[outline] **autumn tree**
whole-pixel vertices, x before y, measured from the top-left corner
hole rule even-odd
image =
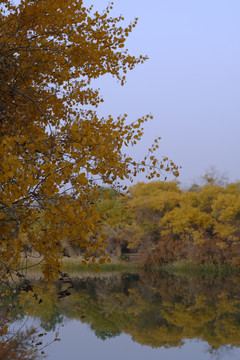
[[[199,263],[210,263],[227,264],[239,266],[240,250],[239,242],[240,228],[240,187],[239,183],[228,184],[224,187],[211,183],[184,191],[179,188],[178,182],[153,181],[148,183],[138,183],[129,188],[130,196],[123,198],[115,198],[101,199],[98,208],[102,220],[110,230],[106,231],[107,243],[111,244],[113,249],[123,245],[130,251],[139,252],[142,264],[157,264],[182,260],[188,260]]]
[[[125,179],[132,180],[132,176],[147,169],[147,176],[151,178],[165,170],[178,175],[178,168],[166,158],[159,160],[153,155],[158,146],[158,138],[154,142],[147,155],[140,164],[136,162],[122,150],[136,144],[143,136],[143,123],[152,117],[147,115],[131,123],[127,122],[127,116],[100,118],[95,110],[103,100],[98,90],[93,88],[91,81],[107,74],[112,74],[123,86],[126,72],[147,60],[146,56],[135,57],[130,55],[125,47],[125,41],[136,25],[137,19],[127,26],[122,27],[123,16],[111,17],[112,2],[102,13],[95,11],[92,6],[86,8],[81,0],[43,0],[39,1],[23,0],[17,5],[8,0],[1,0],[0,16],[0,94],[0,224],[1,239],[0,258],[2,276],[18,270],[20,259],[31,252],[44,263],[43,272],[48,280],[59,270],[62,251],[61,239],[67,239],[80,248],[87,261],[96,255],[104,258],[104,238],[97,235],[98,215],[95,209],[95,200],[100,181],[111,186],[120,187],[119,180]]]

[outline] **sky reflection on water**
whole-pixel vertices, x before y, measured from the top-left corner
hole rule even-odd
[[[148,346],[139,344],[132,341],[130,335],[122,334],[115,338],[107,339],[104,341],[96,337],[94,333],[89,326],[73,319],[65,323],[64,327],[61,328],[60,334],[61,342],[56,342],[50,345],[47,350],[49,360],[80,360],[78,359],[91,360],[100,359],[107,360],[125,360],[134,358],[140,360],[158,360],[162,359],[167,360],[218,360],[236,360],[240,358],[240,349],[232,348],[227,346],[219,349],[213,354],[208,353],[209,346],[207,343],[199,340],[184,340],[184,346],[166,349],[162,347],[154,349]],[[49,340],[53,338],[53,334],[49,334]]]

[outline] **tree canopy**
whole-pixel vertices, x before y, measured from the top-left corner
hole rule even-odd
[[[126,152],[127,147],[135,145],[143,136],[143,124],[152,117],[146,115],[132,123],[128,123],[126,113],[114,119],[110,114],[107,118],[98,117],[97,107],[103,100],[99,91],[93,88],[91,81],[107,74],[112,74],[123,86],[126,72],[147,60],[146,56],[131,56],[125,46],[125,41],[137,23],[137,19],[127,26],[122,26],[123,16],[111,17],[112,2],[101,14],[92,7],[86,7],[81,0],[23,0],[17,5],[8,0],[2,0],[0,10],[0,160],[0,230],[1,234],[0,257],[0,269],[3,276],[17,270],[20,258],[31,254],[44,263],[43,272],[49,280],[59,269],[63,249],[62,240],[67,239],[79,247],[87,260],[98,255],[105,261],[103,236],[97,236],[98,214],[95,209],[95,200],[99,183],[120,187],[119,180],[126,179],[131,180],[133,176],[146,170],[148,178],[159,177],[164,170],[178,176],[178,167],[166,158],[158,159],[154,154],[158,147],[159,138],[154,141],[142,163],[137,163]]]
[[[181,190],[177,181],[166,182],[162,181],[154,181],[149,183],[140,182],[132,186],[129,190],[132,197],[100,199],[97,206],[107,239],[108,251],[112,252],[120,246],[123,253],[127,249],[141,255],[140,262],[145,265],[159,264],[183,260],[201,263],[227,264],[239,267],[240,203],[240,183],[229,183],[222,187],[213,182],[202,186],[198,185],[187,190]]]

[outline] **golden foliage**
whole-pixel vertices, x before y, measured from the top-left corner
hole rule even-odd
[[[148,183],[138,183],[130,188],[131,197],[126,199],[127,211],[122,208],[121,221],[117,218],[119,227],[118,236],[119,244],[124,237],[128,247],[143,253],[147,264],[169,262],[179,260],[191,260],[201,263],[226,263],[239,266],[240,260],[240,248],[239,244],[240,234],[240,197],[239,184],[229,184],[223,187],[213,184],[208,184],[202,187],[198,185],[197,192],[191,190],[187,191],[180,190],[177,182],[164,182],[159,181]],[[113,211],[109,216],[108,223],[113,225],[115,214]],[[108,200],[110,206],[111,200]]]
[[[115,119],[110,116],[106,119],[97,117],[96,109],[103,100],[98,91],[91,87],[91,81],[109,73],[124,85],[126,72],[147,60],[146,56],[132,57],[124,47],[126,39],[136,25],[137,19],[125,27],[121,27],[122,16],[113,18],[110,14],[112,3],[102,13],[94,12],[93,7],[85,7],[82,1],[66,0],[22,0],[17,6],[6,0],[1,3],[0,19],[1,23],[0,58],[0,160],[0,227],[1,237],[0,256],[2,277],[18,269],[18,263],[23,253],[27,254],[26,249],[40,256],[40,260],[44,260],[44,276],[49,280],[59,271],[62,247],[61,239],[69,239],[83,251],[87,261],[94,255],[104,255],[103,239],[97,235],[98,216],[94,203],[97,196],[98,181],[117,186],[120,179],[132,179],[133,175],[148,169],[147,177],[159,176],[162,170],[171,171],[178,177],[178,167],[166,158],[160,161],[152,154],[159,147],[157,138],[142,163],[137,163],[123,151],[123,147],[132,146],[141,139],[143,132],[143,124],[152,117],[147,115],[130,124],[126,123],[126,114]]]

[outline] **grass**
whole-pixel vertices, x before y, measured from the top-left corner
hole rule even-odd
[[[84,273],[91,272],[95,273],[102,272],[124,272],[128,271],[129,272],[134,271],[138,271],[142,268],[138,264],[124,263],[111,263],[107,264],[99,265],[98,264],[89,266],[84,265],[80,262],[64,262],[63,265],[63,272],[80,272]],[[98,270],[96,272],[96,268],[97,266]]]
[[[190,277],[203,276],[210,276],[208,277],[214,276],[218,276],[220,277],[234,275],[240,275],[240,268],[231,266],[226,264],[197,264],[192,262],[186,261],[180,261],[182,262],[178,262],[170,264],[162,265],[161,267],[161,271],[163,271],[167,273]]]
[[[136,272],[142,270],[154,271],[163,272],[170,274],[183,276],[188,277],[206,276],[207,277],[217,276],[220,277],[234,275],[240,275],[240,268],[232,267],[230,265],[222,264],[197,264],[192,262],[186,261],[180,261],[174,263],[161,265],[157,266],[150,266],[145,268],[139,264],[134,263],[122,262],[114,262],[109,264],[107,263],[99,266],[98,272],[102,273],[113,272]],[[94,265],[90,266],[83,265],[79,259],[70,259],[63,262],[63,271],[70,272],[79,272],[83,273],[96,272]]]
[[[80,258],[75,257],[75,258],[64,259],[63,264],[62,271],[70,273],[110,273],[137,272],[143,270],[151,272],[162,272],[173,275],[177,275],[187,277],[196,277],[200,276],[211,277],[220,277],[227,276],[236,275],[240,276],[240,268],[224,264],[197,264],[193,262],[187,261],[180,261],[173,263],[156,266],[151,266],[144,267],[139,264],[135,263],[125,262],[120,262],[115,259],[110,263],[106,263],[102,265],[95,264],[90,266],[81,264],[83,263]],[[40,266],[29,268],[28,272],[41,272]],[[30,265],[30,262],[27,264]]]

